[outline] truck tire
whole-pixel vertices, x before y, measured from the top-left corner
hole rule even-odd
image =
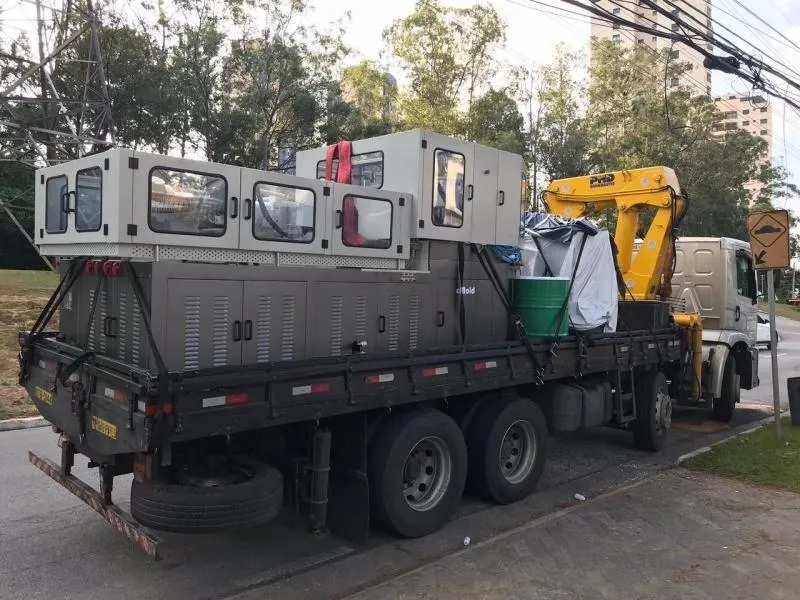
[[[541,476],[546,458],[547,424],[541,409],[529,399],[518,397],[506,399],[488,400],[476,413],[467,432],[467,444],[469,461],[468,472],[468,487],[484,497],[500,504],[508,504],[523,499],[533,492]]]
[[[729,354],[725,362],[722,375],[722,385],[720,398],[715,398],[713,402],[713,415],[716,420],[727,423],[731,421],[733,417],[735,406],[739,399],[740,392],[736,372],[736,366],[734,357]]]
[[[176,533],[208,533],[260,525],[274,518],[281,508],[283,497],[283,479],[279,470],[269,465],[253,461],[237,461],[236,466],[247,478],[242,481],[226,485],[210,486],[186,485],[154,481],[143,483],[134,480],[131,489],[131,513],[138,522],[153,529]]]
[[[401,536],[413,538],[429,534],[441,528],[453,514],[461,498],[465,484],[467,469],[467,452],[462,432],[451,418],[438,410],[418,409],[392,417],[376,435],[368,463],[368,469],[372,514],[375,520]]]
[[[656,452],[660,450],[665,444],[671,424],[672,408],[672,400],[669,394],[669,387],[664,374],[658,371],[648,370],[638,375],[635,385],[635,391],[637,407],[637,418],[633,426],[634,439],[637,447],[641,449]]]

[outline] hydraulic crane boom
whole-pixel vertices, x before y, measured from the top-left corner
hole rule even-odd
[[[688,210],[688,199],[683,195],[675,172],[667,167],[656,166],[644,168],[553,180],[545,192],[545,203],[549,213],[572,219],[595,214],[614,208],[618,214],[615,235],[620,270],[629,293],[635,300],[668,299],[671,290],[675,237],[674,230]],[[634,257],[634,245],[640,225],[640,217],[647,208],[655,208],[655,215],[638,251]]]

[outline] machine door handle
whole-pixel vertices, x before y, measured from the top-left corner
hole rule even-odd
[[[253,336],[253,324],[252,320],[244,320],[244,340],[247,341],[251,340]]]
[[[70,191],[63,194],[62,199],[64,205],[63,208],[63,212],[67,214],[72,213],[70,212],[75,212],[76,208],[70,208],[70,195],[74,198],[76,197],[76,191]]]
[[[386,321],[385,316],[381,315],[378,320],[378,329],[379,333],[381,333],[385,332],[386,328]]]
[[[503,206],[505,202],[505,195],[503,190],[500,190],[498,194],[498,204],[499,206]]]
[[[739,306],[736,306],[735,311],[735,321],[739,321],[741,317],[741,310]]]
[[[437,316],[437,327],[443,327],[445,322],[445,313],[442,311],[438,311]]]
[[[244,210],[245,208],[244,220],[248,220],[251,219],[252,215],[252,203],[251,199],[248,198],[244,200]]]
[[[242,337],[242,323],[239,319],[233,322],[233,342],[237,342],[241,341]]]
[[[343,214],[341,210],[336,210],[335,213],[335,228],[338,229],[342,228]]]
[[[234,219],[238,217],[238,198],[234,196],[232,197],[231,198],[231,218]]]
[[[472,202],[474,193],[474,188],[472,184],[467,185],[467,200]]]

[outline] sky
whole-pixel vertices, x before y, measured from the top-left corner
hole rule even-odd
[[[498,54],[499,59],[512,65],[534,66],[549,63],[557,43],[563,43],[575,50],[588,50],[589,36],[589,17],[563,14],[564,9],[582,12],[558,0],[482,0],[493,5],[507,25],[507,41]],[[749,52],[772,62],[779,61],[797,72],[796,81],[800,82],[800,0],[712,0],[712,17],[731,31],[717,30]],[[365,58],[376,61],[402,80],[402,74],[397,67],[386,60],[382,33],[393,21],[412,12],[415,0],[310,0],[311,8],[304,18],[310,23],[324,30],[342,18],[347,20],[344,41],[353,51],[348,60],[354,62]],[[793,175],[792,180],[800,184],[800,112],[791,109],[784,111],[783,101],[773,99],[773,162],[787,167]],[[35,16],[35,0],[0,0],[0,10],[6,9],[0,18],[0,35],[18,28],[31,30],[31,18]],[[750,85],[739,79],[714,71],[711,90],[714,96],[750,92]],[[473,4],[478,0],[440,0],[446,6],[465,7]],[[785,206],[800,215],[800,199],[793,199]],[[742,7],[749,6],[762,19],[778,31],[773,31]],[[793,46],[778,36],[784,35],[798,45]]]
[[[496,9],[507,25],[507,42],[497,57],[512,64],[541,65],[549,62],[558,43],[563,43],[575,50],[589,51],[589,18],[561,13],[562,9],[577,10],[558,0],[546,0],[547,8],[526,0],[488,0]],[[772,31],[733,0],[712,0],[712,18],[731,31],[719,31],[744,50],[772,62],[779,61],[800,73],[800,50],[779,37],[779,32],[800,46],[800,0],[741,0],[742,4],[749,7],[778,31]],[[345,10],[351,14],[344,41],[354,51],[349,60],[371,59],[392,69],[383,56],[382,31],[396,19],[408,14],[413,10],[414,0],[393,0],[389,2],[370,0],[343,0],[339,3],[318,0],[309,21],[321,27],[342,17]],[[773,121],[773,160],[775,164],[785,165],[793,175],[792,180],[800,184],[800,114],[792,109],[785,111],[783,101],[772,99]],[[740,79],[717,72],[712,72],[712,95],[717,96],[750,92],[751,85]],[[442,0],[445,6],[464,7],[474,4],[469,0]],[[800,215],[800,199],[793,199],[785,206]],[[800,74],[795,80],[800,83]]]

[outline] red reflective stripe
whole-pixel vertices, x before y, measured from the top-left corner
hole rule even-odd
[[[225,400],[225,404],[229,406],[234,405],[238,405],[242,404],[247,403],[248,399],[247,394],[243,393],[239,393],[237,394],[231,394],[227,395]]]
[[[317,384],[313,384],[309,387],[311,387],[311,393],[324,393],[330,391],[330,384],[326,383],[319,383]]]
[[[374,375],[370,375],[365,377],[365,383],[370,384],[375,384],[386,383],[394,381],[394,373],[386,373],[384,374]]]
[[[482,362],[475,363],[474,368],[476,371],[497,368],[497,361],[486,361]]]
[[[448,374],[450,368],[446,367],[439,367],[423,369],[422,373],[423,377],[428,377],[444,375]]]

